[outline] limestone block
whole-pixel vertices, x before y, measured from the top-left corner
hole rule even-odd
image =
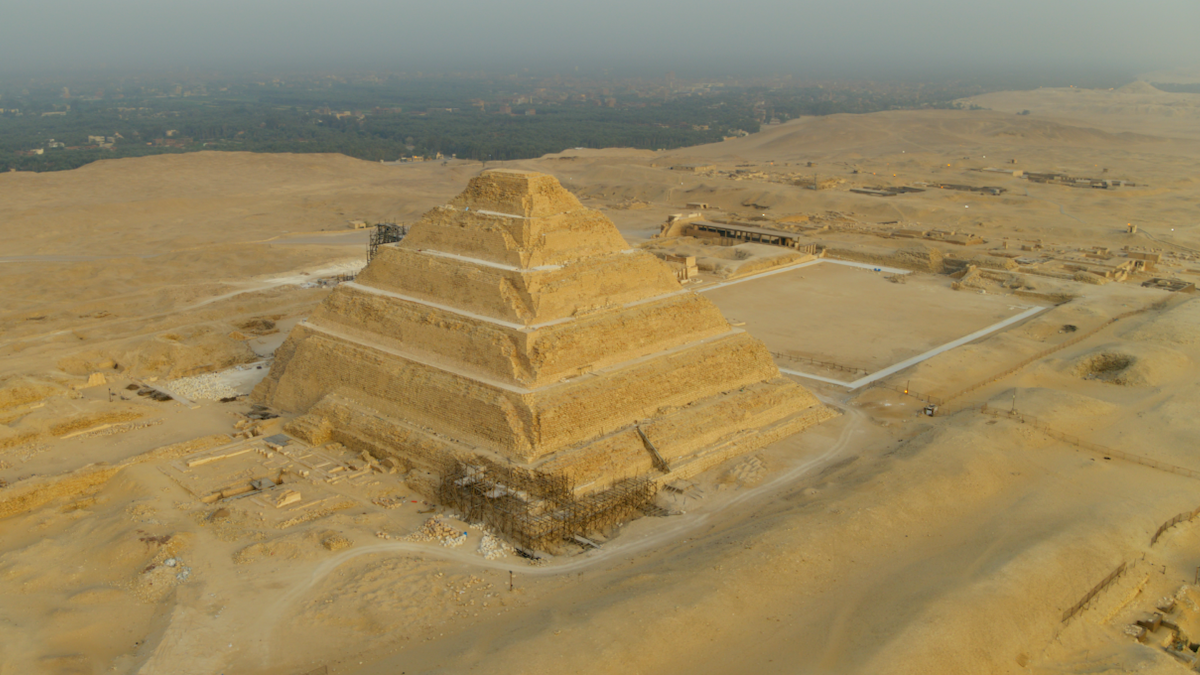
[[[489,171],[472,179],[465,190],[451,202],[454,207],[492,210],[527,217],[546,216],[582,208],[582,204],[553,177],[535,172],[503,169]]]
[[[627,248],[627,243],[600,212],[590,209],[579,209],[545,217],[531,218],[515,217],[488,210],[463,211],[452,207],[438,207],[427,214],[397,247],[418,250],[428,249],[523,268],[557,265],[592,256],[614,253]]]
[[[446,364],[482,377],[525,387],[546,385],[590,371],[729,331],[729,324],[708,299],[693,293],[680,292],[628,308],[613,308],[531,330],[523,330],[392,297],[376,295],[349,284],[341,284],[309,318],[311,325],[329,326],[365,340],[375,340],[409,354]]]
[[[334,441],[379,460],[379,471],[412,470],[406,482],[432,496],[442,475],[454,461],[510,465],[566,477],[580,496],[607,489],[614,480],[638,476],[684,477],[744,452],[749,452],[836,414],[800,386],[782,377],[762,342],[729,324],[708,299],[683,290],[670,267],[646,251],[629,250],[616,228],[601,213],[585,208],[550,176],[516,171],[486,171],[450,204],[429,211],[399,244],[383,247],[354,283],[342,284],[278,349],[270,372],[255,389],[252,398],[301,415],[287,424],[288,433],[312,445]]]
[[[322,544],[328,551],[336,551],[348,548],[354,544],[347,536],[337,533],[332,533],[324,536],[322,540]]]
[[[302,497],[301,493],[294,490],[288,489],[279,493],[274,500],[274,507],[279,508],[301,501]]]
[[[372,263],[359,274],[355,283],[385,291],[457,308],[463,311],[518,324],[539,324],[602,308],[640,301],[683,290],[670,267],[648,252],[638,251],[585,258],[556,268],[527,271],[504,269],[421,251],[398,248],[381,248]]]

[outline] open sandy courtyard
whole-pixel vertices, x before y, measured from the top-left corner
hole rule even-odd
[[[889,273],[829,263],[805,266],[720,287],[704,293],[732,320],[746,322],[746,329],[764,341],[772,352],[805,357],[874,372],[1014,316],[1037,305],[1011,296],[951,291],[948,279],[921,275],[905,275],[901,284],[887,280]],[[851,377],[848,373],[839,379],[853,380],[864,373]]]

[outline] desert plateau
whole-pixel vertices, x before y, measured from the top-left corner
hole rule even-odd
[[[528,160],[379,162],[340,155],[206,151],[104,160],[66,171],[0,174],[0,674],[369,675],[428,673],[896,673],[1167,674],[1200,669],[1200,220],[1200,94],[1165,92],[1142,80],[1119,88],[1050,87],[973,95],[956,108],[795,117],[720,141],[672,149],[574,148]]]

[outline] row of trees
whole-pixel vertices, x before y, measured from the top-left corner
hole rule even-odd
[[[614,109],[583,102],[536,104],[537,115],[502,115],[472,107],[472,100],[496,100],[497,93],[487,81],[424,81],[305,89],[295,87],[243,86],[219,97],[74,100],[67,115],[0,115],[0,170],[50,171],[74,168],[98,159],[206,149],[266,152],[331,152],[369,160],[393,160],[402,156],[443,154],[478,160],[504,160],[529,158],[574,147],[624,147],[666,149],[718,141],[736,129],[754,132],[769,115],[787,119],[805,115],[870,112],[899,108],[953,106],[953,98],[975,92],[961,87],[885,87],[731,88],[719,94],[652,101],[625,96]],[[27,155],[29,150],[46,147],[50,138],[70,146],[85,146],[89,135],[120,136],[112,149],[46,149],[43,155]],[[324,108],[364,111],[365,117],[317,113]],[[404,111],[370,114],[375,108]],[[162,146],[170,131],[170,142],[183,147]],[[457,108],[458,112],[443,112],[435,108]],[[38,101],[24,101],[36,110]]]
[[[467,107],[456,113],[434,112],[422,116],[408,113],[339,117],[293,107],[255,106],[241,101],[192,105],[171,111],[124,111],[92,105],[79,106],[63,116],[0,116],[0,171],[12,169],[40,171],[70,169],[102,158],[135,156],[180,150],[152,144],[168,137],[186,143],[185,149],[234,149],[264,152],[335,152],[372,160],[440,153],[479,160],[528,158],[573,147],[671,148],[720,140],[729,128],[756,129],[755,123],[747,114],[674,106],[616,109],[578,105],[538,107],[538,115],[500,115]],[[74,147],[85,146],[92,135],[118,136],[113,149],[49,149],[49,139]],[[46,148],[44,155],[24,155],[34,148]],[[708,130],[694,130],[695,126],[708,126]]]

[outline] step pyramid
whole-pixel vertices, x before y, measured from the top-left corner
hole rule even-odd
[[[661,481],[689,476],[729,457],[755,449],[837,414],[800,386],[782,377],[763,344],[729,323],[709,300],[681,286],[670,267],[645,251],[630,248],[608,218],[584,206],[550,175],[510,170],[490,170],[471,180],[466,190],[448,204],[429,210],[399,243],[383,246],[354,282],[342,283],[281,345],[268,376],[254,391],[254,399],[300,415],[287,429],[312,443],[334,440],[379,456],[395,456],[411,467],[442,475],[451,461],[519,468],[564,478],[578,495],[608,487],[616,480],[640,477]]]

